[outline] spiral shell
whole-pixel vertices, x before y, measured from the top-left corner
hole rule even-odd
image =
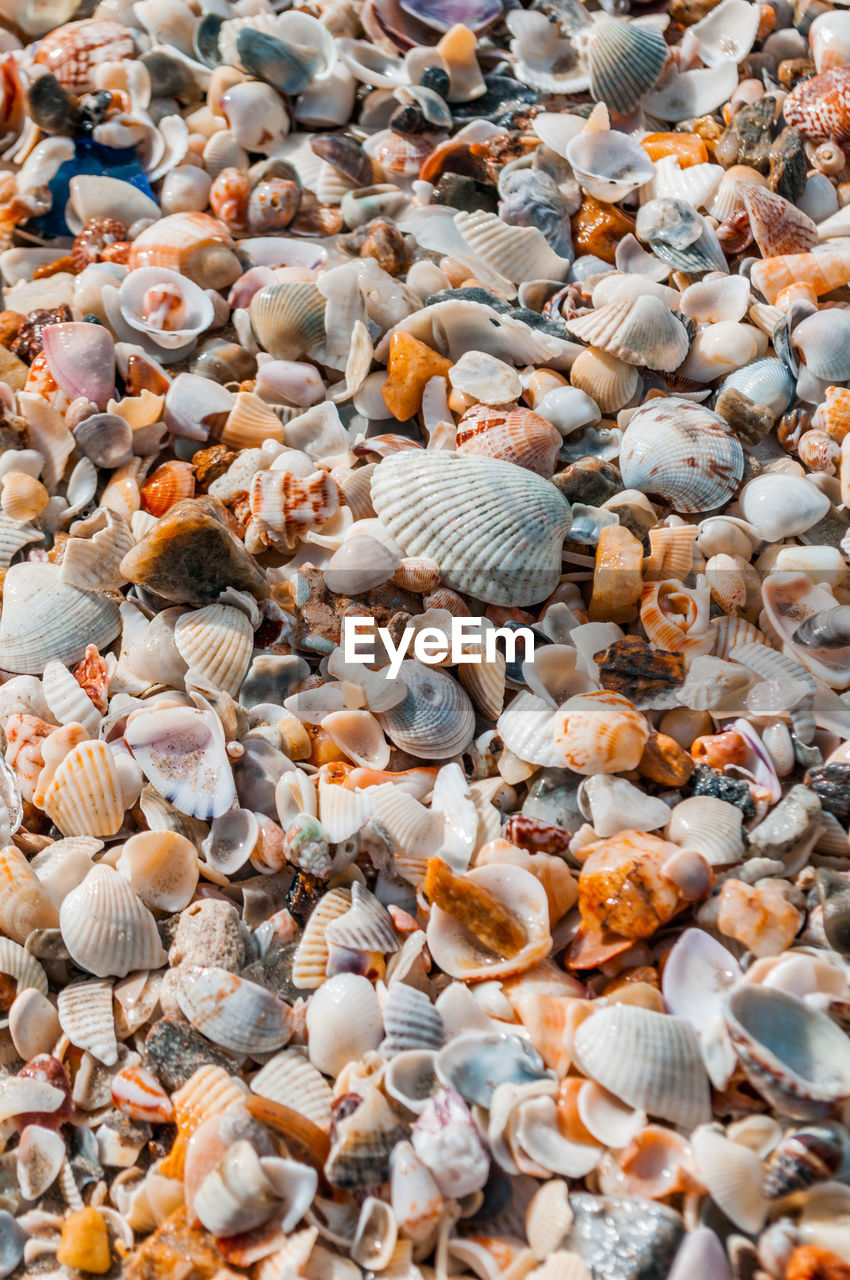
[[[221,289],[233,283],[242,273],[242,266],[232,249],[232,242],[228,233],[216,219],[205,213],[192,212],[167,215],[142,231],[132,243],[129,261],[131,273],[142,267],[161,267],[183,274],[203,289]]]
[[[744,462],[742,446],[721,418],[700,406],[677,397],[645,403],[632,417],[621,440],[620,463],[624,486],[662,497],[678,512],[696,512],[711,511],[729,500],[743,476]]]
[[[798,128],[805,137],[813,141],[828,141],[833,139],[841,146],[850,141],[850,67],[840,66],[800,82],[786,98],[783,104],[783,114],[787,124]]]

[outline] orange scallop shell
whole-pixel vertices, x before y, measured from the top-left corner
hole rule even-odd
[[[193,497],[195,488],[194,468],[189,462],[170,460],[156,468],[141,487],[141,501],[142,509],[157,517],[161,516],[179,501]]]
[[[462,453],[489,456],[513,463],[547,478],[552,476],[561,442],[561,434],[553,425],[540,415],[529,409],[517,406],[492,407],[478,403],[468,410],[461,418],[457,428],[457,450]]]

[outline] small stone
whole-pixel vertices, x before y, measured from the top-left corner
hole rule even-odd
[[[22,313],[5,309],[0,311],[0,344],[8,349],[26,319]]]
[[[590,506],[599,506],[621,491],[622,482],[618,469],[610,463],[594,457],[580,459],[552,477],[552,482],[570,503],[580,503]]]
[[[674,739],[663,734],[653,732],[648,739],[637,769],[641,775],[660,786],[679,788],[687,782],[694,768],[694,762],[690,754]]]
[[[739,807],[747,818],[752,818],[755,814],[755,807],[749,784],[744,780],[740,780],[729,777],[705,765],[697,765],[689,781],[688,788],[690,795],[707,795],[722,799]]]
[[[749,885],[740,880],[730,879],[725,882],[721,890],[717,918],[717,927],[722,934],[739,942],[758,957],[777,955],[789,948],[800,926],[800,916],[796,909],[788,900],[782,887],[784,882],[769,880],[756,885]]]
[[[815,64],[808,58],[803,57],[787,59],[779,63],[776,74],[779,82],[785,90],[790,91],[801,81],[812,77],[816,72]]]
[[[618,516],[620,525],[627,529],[643,542],[649,530],[658,526],[658,514],[647,496],[637,490],[627,489],[613,495],[601,504],[603,510],[612,512]]]
[[[41,1054],[49,1054],[60,1038],[61,1030],[56,1009],[42,993],[34,988],[27,988],[17,996],[9,1011],[9,1031],[16,1050],[21,1058],[27,1061]]]
[[[435,189],[431,204],[448,206],[455,210],[470,212],[482,211],[497,213],[499,200],[497,188],[489,183],[480,182],[474,178],[448,171],[442,175]]]
[[[846,820],[850,815],[850,763],[833,763],[824,765],[806,774],[804,784],[818,796],[825,811],[834,815],[841,820]]]
[[[106,1223],[101,1214],[93,1207],[86,1207],[68,1214],[63,1223],[60,1242],[56,1255],[57,1262],[76,1270],[97,1274],[104,1274],[110,1270],[111,1260]]]
[[[774,415],[767,406],[756,403],[735,388],[728,388],[719,395],[714,409],[729,425],[743,444],[749,447],[755,446],[771,431],[774,421]]]
[[[410,253],[404,236],[393,224],[381,219],[377,219],[365,229],[369,231],[358,248],[360,258],[370,257],[376,260],[381,269],[394,277],[406,272],[410,264]]]
[[[390,340],[388,368],[388,376],[382,388],[382,395],[389,410],[398,421],[406,421],[419,411],[425,385],[431,377],[447,377],[453,363],[407,333],[395,332]]]
[[[205,491],[228,470],[237,457],[237,453],[228,449],[222,445],[215,445],[199,451],[192,456],[192,463],[195,468],[195,478],[198,488]]]
[[[221,592],[229,587],[249,592],[260,598],[267,596],[269,591],[267,579],[239,540],[228,528],[229,515],[224,507],[214,499],[187,499],[174,505],[145,537],[121,560],[120,571],[125,578],[166,599],[198,607],[215,602]]]
[[[217,1274],[223,1277],[234,1274],[225,1269],[223,1255],[216,1249],[214,1238],[202,1228],[190,1226],[186,1208],[182,1206],[169,1215],[126,1261],[124,1269],[125,1280],[174,1280],[179,1276],[181,1280],[209,1280]]]
[[[169,964],[192,966],[213,965],[237,973],[245,964],[245,946],[238,912],[232,904],[221,900],[209,899],[194,902],[181,913],[172,945],[169,951]]]
[[[807,179],[808,165],[802,134],[795,128],[786,127],[770,147],[768,185],[775,191],[791,202],[796,204],[804,193]],[[767,97],[763,101],[773,103],[774,99]]]
[[[682,684],[685,678],[684,655],[657,649],[637,636],[625,636],[593,657],[599,667],[602,687],[622,694],[637,705],[646,699]]]
[[[192,1027],[162,1018],[155,1023],[148,1034],[145,1044],[144,1065],[156,1075],[167,1092],[172,1093],[183,1086],[199,1067],[211,1064],[221,1066],[233,1074],[235,1068],[234,1059],[214,1046]]]
[[[590,196],[586,196],[572,222],[572,233],[576,254],[591,254],[614,266],[617,246],[624,236],[634,232],[634,221],[612,205],[601,202]]]
[[[680,1215],[666,1206],[639,1197],[598,1196],[574,1192],[569,1199],[575,1217],[565,1246],[578,1253],[591,1270],[595,1280],[665,1280],[684,1232],[684,1226]]]
[[[6,383],[15,391],[22,390],[26,383],[29,372],[27,365],[3,346],[0,346],[0,380]]]
[[[636,618],[643,585],[642,571],[643,557],[642,544],[626,529],[619,525],[609,525],[600,530],[596,554],[591,601],[587,612],[590,621],[631,622]]]
[[[29,364],[42,352],[43,347],[42,334],[44,329],[50,325],[70,322],[72,318],[70,307],[63,304],[52,309],[34,310],[27,313],[10,345],[11,352],[21,360]]]

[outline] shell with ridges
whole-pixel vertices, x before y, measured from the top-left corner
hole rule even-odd
[[[744,459],[742,446],[723,419],[700,406],[678,397],[646,402],[631,418],[622,439],[620,463],[624,486],[662,497],[678,512],[699,512],[713,510],[728,501],[743,476]]]
[[[254,1093],[282,1104],[304,1115],[319,1127],[327,1131],[330,1127],[333,1095],[330,1086],[306,1056],[296,1050],[285,1050],[271,1059],[251,1081],[251,1088]]]
[[[739,186],[739,191],[749,218],[750,227],[763,258],[769,258],[786,254],[805,254],[818,243],[817,225],[795,205],[764,186],[743,182]]]
[[[227,605],[215,604],[181,615],[174,628],[174,642],[178,652],[196,677],[213,688],[236,697],[249,667],[253,648],[253,631],[244,611]]]
[[[351,905],[346,913],[331,920],[325,927],[325,939],[331,945],[361,952],[379,952],[387,955],[399,950],[402,944],[401,939],[386,908],[362,885],[355,881],[351,889]]]
[[[91,700],[65,665],[51,660],[46,664],[42,678],[42,685],[47,703],[53,716],[61,724],[81,723],[89,734],[96,735],[102,717]]]
[[[83,835],[110,836],[116,834],[122,824],[125,809],[120,771],[115,757],[107,744],[101,741],[84,741],[74,747],[59,765],[44,793],[43,809],[66,836]]]
[[[48,990],[48,980],[43,968],[32,954],[10,938],[0,936],[0,973],[14,979],[16,983],[16,990],[18,994],[28,988],[33,988],[45,995]]]
[[[338,886],[325,894],[313,910],[304,928],[293,958],[292,969],[293,982],[301,989],[309,990],[320,987],[327,977],[328,949],[326,931],[331,922],[345,915],[351,907],[352,896],[350,890]]]
[[[576,359],[570,371],[571,385],[586,393],[598,406],[603,413],[613,413],[620,409],[631,399],[638,387],[640,380],[637,370],[631,365],[592,345],[582,352]]]
[[[657,82],[666,63],[669,51],[660,28],[653,25],[603,19],[594,26],[588,39],[585,55],[589,73],[591,96],[597,101],[603,102],[613,111],[623,114],[629,114]]]
[[[458,212],[454,218],[455,225],[474,253],[513,283],[541,279],[564,280],[570,268],[570,259],[562,258],[551,249],[538,227],[509,225],[494,214],[483,210],[471,212]]]
[[[323,343],[325,336],[325,316],[326,300],[311,281],[292,281],[264,286],[251,299],[249,313],[254,332],[260,345],[276,359],[297,360],[316,349]]]
[[[458,453],[495,457],[525,468],[547,478],[553,474],[561,441],[561,433],[543,417],[529,409],[519,406],[492,406],[478,404],[466,411],[458,423],[456,439]]]
[[[0,670],[40,675],[50,658],[69,665],[83,658],[87,645],[94,644],[102,651],[115,639],[120,630],[120,617],[117,605],[106,597],[79,590],[62,582],[60,566],[44,562],[15,564],[8,571],[4,581],[3,608],[0,617]]]
[[[203,289],[221,289],[235,282],[242,273],[242,265],[232,249],[232,240],[222,224],[206,213],[191,212],[172,214],[160,219],[141,232],[132,243],[128,265],[132,274],[138,268],[154,266],[169,269],[186,276]]]
[[[64,900],[59,913],[59,923],[65,944],[76,966],[100,977],[124,977],[134,970],[155,969],[166,963],[154,918],[121,875],[106,864],[98,864]]]
[[[100,1062],[107,1066],[113,1066],[118,1060],[118,1050],[112,1006],[112,983],[100,980],[71,983],[60,991],[58,998],[58,1012],[60,1024],[64,1033],[75,1047],[88,1051]]]
[[[442,1018],[425,993],[399,981],[390,988],[382,1009],[385,1037],[381,1045],[381,1051],[387,1058],[409,1050],[436,1050],[442,1045],[444,1037],[444,1026]]]
[[[59,924],[58,912],[46,890],[22,853],[12,844],[0,850],[0,929],[17,943],[24,944],[31,932],[37,929],[53,929]]]
[[[446,759],[461,753],[471,742],[475,725],[474,712],[468,696],[458,683],[445,673],[408,658],[401,664],[399,675],[407,690],[404,700],[380,716],[380,720],[389,738],[399,748],[426,760]]]
[[[280,1047],[290,1039],[292,1032],[291,1009],[264,988],[225,970],[212,966],[206,967],[183,968],[177,994],[181,1010],[193,1025],[214,1043],[238,1053],[264,1053]]]
[[[685,328],[662,301],[648,294],[632,300],[610,303],[569,322],[570,333],[594,347],[605,351],[628,364],[668,371],[678,368],[688,354],[689,340]]]

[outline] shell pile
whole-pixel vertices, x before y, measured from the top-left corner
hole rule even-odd
[[[840,1280],[850,1273],[850,10],[818,0],[134,0],[0,0],[0,1279],[265,1280]],[[372,625],[373,657],[358,662],[345,641],[352,623]],[[455,652],[426,648],[461,623],[479,630]]]

